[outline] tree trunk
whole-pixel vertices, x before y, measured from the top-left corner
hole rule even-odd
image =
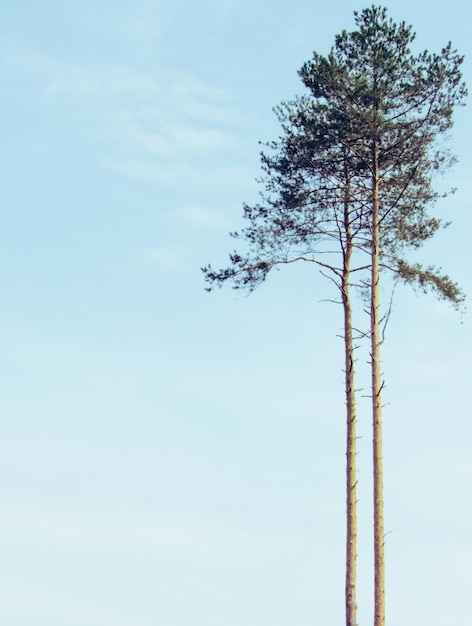
[[[356,421],[355,402],[353,345],[352,332],[352,315],[347,284],[343,288],[345,359],[345,382],[347,427],[346,448],[346,566],[345,593],[346,615],[346,626],[357,626],[356,613],[357,609],[356,602],[356,569],[357,547],[357,498],[356,489],[357,485],[356,468]]]
[[[384,516],[383,483],[382,432],[382,405],[381,398],[382,386],[380,368],[380,348],[381,344],[379,326],[379,263],[380,241],[379,206],[379,171],[378,158],[379,148],[378,141],[374,139],[373,146],[372,206],[371,296],[370,322],[371,342],[372,408],[373,432],[373,501],[374,537],[374,626],[385,626],[385,574],[384,551]]]
[[[344,315],[345,378],[346,412],[347,425],[346,430],[346,557],[345,594],[346,626],[357,626],[356,584],[357,538],[357,488],[356,465],[356,414],[354,372],[354,351],[353,342],[352,311],[349,291],[350,269],[352,250],[352,237],[349,212],[349,189],[347,185],[345,192],[344,215],[344,228],[346,239],[343,252],[343,269],[341,290]],[[347,168],[345,173],[348,180]]]

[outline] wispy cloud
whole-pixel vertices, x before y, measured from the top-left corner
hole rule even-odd
[[[166,245],[155,247],[142,249],[137,254],[138,260],[140,264],[151,268],[158,268],[168,270],[180,269],[185,265],[186,257],[186,253],[184,249],[177,245]]]
[[[205,227],[212,227],[221,229],[230,230],[234,225],[230,220],[225,218],[221,213],[221,211],[213,210],[209,208],[195,204],[191,204],[182,207],[178,210],[172,212],[169,217],[173,221],[178,221],[179,223],[186,222],[192,225],[197,225]]]
[[[112,67],[90,67],[78,66],[73,68],[67,67],[60,68],[56,76],[52,77],[45,85],[46,91],[53,94],[92,99],[105,96],[112,97],[119,95],[130,94],[134,96],[156,96],[160,93],[158,86],[152,76],[144,73],[135,72],[124,66]]]
[[[242,150],[242,130],[247,124],[241,112],[233,106],[229,94],[219,86],[171,66],[148,70],[128,64],[97,63],[63,59],[13,41],[8,57],[7,70],[2,70],[7,82],[22,90],[21,77],[27,75],[29,79],[24,83],[23,97],[31,99],[31,86],[34,85],[35,97],[42,96],[49,110],[57,109],[58,117],[65,114],[75,118],[74,110],[80,111],[80,119],[86,119],[88,137],[98,140],[88,153],[99,165],[125,176],[157,185],[171,187],[190,185],[196,189],[210,190],[217,177],[221,184],[240,188],[252,183],[254,174],[246,171],[237,159]],[[228,2],[224,13],[233,9],[233,2]]]
[[[218,153],[227,152],[235,148],[238,143],[234,135],[225,131],[202,127],[198,127],[187,122],[178,123],[176,119],[173,123],[166,123],[161,119],[150,120],[136,114],[131,121],[131,125],[135,127],[129,129],[126,139],[136,150],[140,149],[151,154],[169,159],[177,159],[185,155],[190,156],[212,156]]]
[[[227,105],[222,91],[195,78],[181,75],[161,76],[134,72],[126,67],[109,68],[77,68],[47,82],[46,91],[53,96],[86,101],[96,117],[100,135],[108,135],[107,153],[99,159],[102,166],[132,178],[166,186],[192,184],[200,188],[206,179],[218,179],[226,185],[245,184],[254,177],[233,164],[240,147],[238,125],[241,120],[237,110]]]
[[[226,189],[239,189],[251,186],[253,179],[253,172],[248,168],[228,165],[224,166],[210,165],[206,167],[176,162],[168,163],[157,160],[143,160],[135,159],[131,160],[107,158],[103,158],[101,162],[102,166],[108,169],[131,178],[145,182],[152,183],[168,187],[192,188],[211,193],[215,186],[215,180],[218,180],[219,186],[223,185]]]

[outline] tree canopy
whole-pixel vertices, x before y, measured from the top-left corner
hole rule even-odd
[[[299,260],[314,262],[323,267],[329,245],[340,238],[339,217],[349,180],[349,215],[356,251],[369,251],[371,235],[371,212],[372,142],[376,140],[378,147],[380,244],[381,267],[392,271],[397,278],[426,290],[432,287],[438,295],[458,304],[464,299],[458,286],[432,266],[424,267],[417,263],[410,263],[404,258],[408,248],[418,248],[444,225],[439,218],[428,216],[428,209],[441,197],[432,186],[433,175],[445,170],[454,162],[443,139],[451,127],[454,107],[463,103],[466,92],[460,69],[463,59],[448,43],[437,55],[426,51],[416,54],[410,49],[415,37],[411,27],[388,18],[386,8],[373,6],[355,15],[357,30],[337,35],[333,47],[327,57],[317,53],[301,67],[299,74],[309,93],[282,104],[274,109],[284,133],[278,140],[268,143],[261,155],[264,190],[261,203],[244,206],[245,229],[231,235],[248,243],[248,253],[234,252],[226,269],[214,271],[210,266],[203,269],[209,285],[220,285],[229,279],[235,289],[245,288],[252,290],[263,282],[273,267]],[[341,270],[340,264],[327,263],[330,269]]]

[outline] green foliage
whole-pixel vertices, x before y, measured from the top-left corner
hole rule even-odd
[[[406,283],[418,287],[425,293],[432,289],[441,299],[451,302],[455,308],[460,308],[464,304],[465,297],[458,284],[453,282],[447,275],[441,275],[437,269],[433,266],[424,269],[418,264],[409,265],[402,261],[399,261],[396,271],[398,276]]]
[[[328,269],[339,288],[348,247],[356,251],[355,273],[368,269],[372,238],[372,177],[374,173],[373,150],[375,145],[377,154],[381,266],[405,282],[432,286],[441,296],[457,304],[460,293],[444,286],[446,277],[439,278],[432,269],[408,265],[403,256],[409,248],[418,248],[435,234],[442,222],[428,215],[428,209],[440,198],[432,186],[434,174],[447,169],[453,162],[444,141],[451,127],[454,108],[463,104],[466,93],[460,69],[463,59],[448,43],[438,55],[426,51],[416,54],[410,49],[415,37],[410,26],[395,24],[382,7],[373,6],[355,14],[356,31],[340,33],[327,57],[317,53],[300,68],[299,74],[309,93],[277,106],[275,111],[282,128],[281,138],[266,145],[261,155],[264,190],[261,203],[243,207],[247,227],[233,236],[246,243],[248,252],[231,254],[229,268],[216,271],[209,266],[202,269],[211,288],[230,280],[235,288],[255,289],[274,267],[300,260],[314,262],[324,271]]]

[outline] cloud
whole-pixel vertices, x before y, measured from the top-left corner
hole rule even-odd
[[[233,165],[241,146],[239,131],[241,117],[237,109],[227,106],[225,92],[208,83],[183,74],[155,74],[136,72],[124,67],[94,68],[79,67],[63,69],[57,76],[47,82],[45,89],[49,96],[79,101],[89,109],[99,137],[106,140],[105,151],[98,160],[101,165],[125,176],[159,185],[202,187],[202,181],[214,181],[203,186],[211,189],[215,181],[233,187],[252,181],[253,175],[246,172],[239,166]]]
[[[151,78],[136,77],[135,82],[143,87],[142,97],[135,102],[129,103],[123,102],[108,113],[105,122],[113,139],[128,153],[145,153],[157,155],[166,159],[188,160],[197,156],[212,158],[223,153],[236,153],[241,144],[237,132],[239,119],[237,111],[233,108],[228,108],[220,91],[205,83],[180,77],[166,78],[170,83],[159,84],[156,77],[154,84]],[[117,87],[126,81],[117,81]]]
[[[167,270],[172,269],[172,270],[179,269],[185,264],[186,254],[184,250],[178,246],[167,245],[165,246],[155,247],[143,249],[138,252],[138,259],[140,263],[149,267],[156,267]]]
[[[190,103],[195,109],[196,116],[202,113],[207,117],[205,106],[211,101],[225,99],[225,93],[222,89],[183,72],[166,70],[151,72],[138,71],[125,65],[70,64],[33,53],[25,54],[24,65],[32,58],[36,69],[44,74],[44,87],[46,91],[58,95],[93,99],[98,96],[109,96],[113,98],[117,95],[127,94],[137,98],[149,100],[148,106],[152,108],[152,103],[157,102],[175,112],[175,105],[185,102]],[[204,108],[198,108],[198,103]],[[192,109],[187,109],[190,114]]]
[[[46,91],[52,94],[85,98],[93,98],[107,96],[112,97],[125,94],[153,96],[157,96],[159,92],[155,79],[151,75],[133,71],[124,66],[112,67],[90,67],[78,66],[73,68],[67,67],[61,68],[59,75],[51,79],[45,86]]]
[[[187,123],[179,124],[175,122],[171,124],[163,124],[154,129],[146,129],[144,124],[128,134],[129,143],[134,143],[135,148],[139,147],[150,153],[168,158],[178,158],[184,155],[212,156],[216,153],[231,151],[237,146],[237,141],[234,135],[224,131],[193,126]]]
[[[36,94],[42,93],[48,112],[55,111],[58,118],[81,119],[87,124],[86,139],[94,143],[87,146],[87,155],[100,166],[126,177],[164,187],[213,193],[216,189],[244,189],[253,183],[254,173],[242,165],[240,159],[242,152],[241,130],[246,124],[240,111],[230,104],[225,90],[193,75],[169,67],[148,71],[123,64],[117,65],[101,63],[72,62],[38,52],[21,46],[15,55],[16,71],[11,73],[12,77],[28,75],[30,89],[34,81]],[[31,99],[31,92],[27,91],[22,97]]]
[[[237,190],[243,188],[249,188],[253,183],[253,173],[250,169],[239,166],[219,166],[212,163],[206,167],[178,162],[172,163],[156,160],[123,160],[111,158],[105,158],[100,161],[103,167],[115,172],[137,180],[167,187],[189,188],[209,193],[213,191],[220,191],[222,187],[228,190]],[[215,190],[215,180],[218,184]]]
[[[171,219],[176,220],[180,222],[184,221],[191,224],[207,227],[211,227],[228,230],[231,229],[234,224],[229,220],[222,216],[221,211],[213,210],[203,206],[191,204],[185,206],[171,214]]]

